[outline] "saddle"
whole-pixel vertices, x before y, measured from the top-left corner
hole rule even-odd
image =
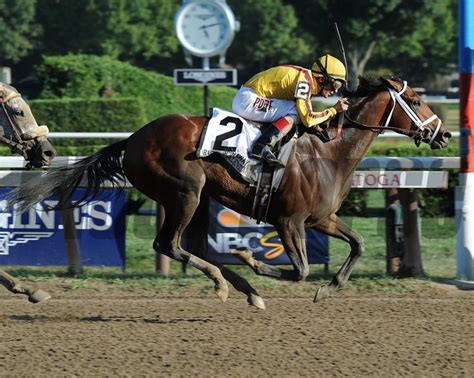
[[[226,162],[241,178],[248,182],[254,193],[251,218],[257,219],[257,223],[266,220],[269,206],[273,192],[277,190],[281,181],[284,171],[284,167],[274,167],[249,157],[248,153],[253,143],[259,136],[264,125],[243,119],[235,114],[218,108],[213,108],[210,118],[204,128],[196,153],[197,157],[206,157],[212,154],[218,154],[223,157]],[[292,131],[291,135],[287,135],[273,150],[276,156],[286,165],[290,156],[295,139],[295,133]]]

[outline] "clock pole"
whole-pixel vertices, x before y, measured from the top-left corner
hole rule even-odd
[[[203,84],[203,89],[204,109],[204,116],[207,116],[209,107],[208,102],[209,92],[208,85],[206,84],[204,86]],[[205,70],[209,70],[210,68],[210,62],[209,57],[203,57],[202,64],[203,62],[203,69]]]

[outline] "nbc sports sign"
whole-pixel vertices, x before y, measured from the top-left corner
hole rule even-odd
[[[252,250],[256,259],[271,264],[291,264],[285,252],[284,248],[273,226],[266,224],[257,225],[255,221],[226,208],[211,199],[210,204],[210,219],[208,241],[209,241],[210,251],[218,262],[225,264],[240,264],[240,261],[229,253],[231,250],[242,247]],[[325,264],[329,262],[328,251],[328,239],[327,235],[311,230],[307,230],[306,235],[306,245],[309,264]]]
[[[58,202],[52,197],[39,203],[34,207],[21,214],[5,209],[6,201],[0,200],[0,265],[67,265],[67,256],[63,228],[60,211],[51,211],[47,208]],[[79,208],[74,209],[74,221],[83,265],[92,266],[125,266],[125,214],[126,196],[124,192],[114,193],[115,189],[102,189],[95,200]],[[77,189],[72,199],[79,199],[84,189]],[[0,189],[0,196],[4,198],[9,189]]]

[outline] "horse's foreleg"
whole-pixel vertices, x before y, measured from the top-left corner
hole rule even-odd
[[[0,270],[0,283],[13,293],[27,295],[28,299],[31,303],[37,303],[44,300],[51,298],[50,294],[42,290],[36,289],[32,289],[24,286],[17,280],[12,276],[5,272]]]
[[[355,265],[357,260],[364,253],[364,241],[361,235],[354,231],[340,219],[337,215],[333,214],[323,223],[316,225],[315,228],[329,235],[344,241],[350,244],[351,250],[349,255],[336,274],[329,285],[321,286],[317,291],[314,300],[316,302],[331,296],[335,291],[346,284]]]

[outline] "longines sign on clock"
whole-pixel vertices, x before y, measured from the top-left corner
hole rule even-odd
[[[210,84],[215,85],[237,85],[237,73],[236,69],[174,69],[174,81],[176,85],[206,85]]]

